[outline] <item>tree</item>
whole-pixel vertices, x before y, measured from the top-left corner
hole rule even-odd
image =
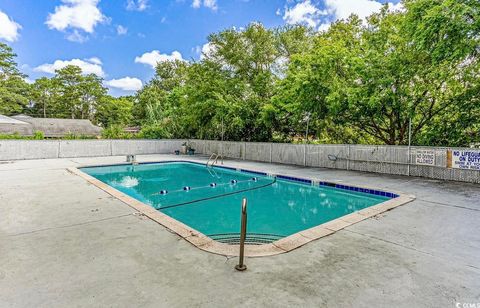
[[[96,109],[95,116],[95,122],[100,124],[104,127],[108,127],[113,125],[124,126],[129,124],[132,119],[132,114],[133,98],[127,96],[116,98],[109,95],[105,95],[100,99]]]
[[[478,58],[480,51],[480,6],[478,0],[404,0],[404,4],[406,8],[406,15],[405,28],[408,36],[412,38],[418,48],[429,52],[434,61],[441,62],[445,60],[456,61],[460,59],[467,59]]]
[[[35,116],[40,116],[46,118],[56,113],[58,108],[57,104],[58,96],[58,84],[55,79],[50,79],[46,77],[41,77],[43,78],[36,79],[31,88],[30,96],[33,103],[33,106],[29,109],[29,113]]]
[[[133,109],[133,113],[134,117],[138,123],[147,123],[152,124],[161,118],[168,117],[170,112],[178,103],[177,101],[171,99],[170,96],[176,89],[184,84],[185,75],[188,67],[188,63],[176,60],[174,61],[166,61],[158,63],[156,69],[156,73],[153,79],[139,91],[137,93]]]
[[[404,0],[405,10],[391,12],[387,6],[364,21],[353,15],[345,20],[337,21],[326,31],[320,32],[300,26],[291,26],[269,29],[258,23],[252,23],[242,30],[230,29],[209,35],[209,49],[198,62],[170,61],[159,63],[154,78],[135,96],[133,112],[135,122],[144,126],[146,135],[165,137],[186,137],[256,141],[293,141],[303,137],[308,121],[309,131],[320,142],[407,144],[410,126],[414,144],[444,144],[462,146],[480,142],[480,69],[478,56],[480,52],[480,7],[477,0]]]
[[[91,74],[84,76],[80,67],[71,65],[69,65],[55,72],[56,74],[52,81],[58,88],[58,95],[56,99],[57,108],[56,117],[68,117],[74,119],[86,119],[95,120],[94,116],[98,105],[101,99],[107,94],[107,90],[102,84],[102,79],[94,74]]]
[[[472,57],[475,53],[459,62],[449,56],[441,60],[431,50],[422,48],[415,44],[418,34],[412,35],[407,12],[389,12],[386,5],[381,12],[370,17],[366,26],[355,16],[335,24],[325,33],[319,34],[311,52],[294,58],[291,63],[286,78],[281,84],[281,90],[278,99],[285,101],[284,108],[297,111],[305,110],[311,112],[319,119],[332,120],[338,125],[355,127],[359,132],[375,138],[377,142],[389,144],[406,144],[410,119],[412,124],[412,138],[425,141],[421,136],[433,123],[452,119],[458,110],[455,105],[474,106],[478,98],[478,59]]]
[[[28,95],[29,86],[24,79],[26,76],[18,71],[17,64],[14,59],[16,55],[8,45],[0,42],[0,114],[4,114],[9,115],[22,112],[29,102]]]

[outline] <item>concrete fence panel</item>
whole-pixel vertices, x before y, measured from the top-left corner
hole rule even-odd
[[[305,166],[352,170],[390,174],[416,176],[437,179],[480,183],[480,171],[476,170],[458,169],[447,168],[447,150],[454,150],[464,151],[472,149],[462,148],[436,147],[418,147],[375,145],[317,145],[241,142],[225,142],[210,140],[188,140],[189,145],[196,149],[196,153],[208,155],[212,153],[218,153],[231,158]],[[37,159],[101,156],[136,154],[168,154],[180,149],[185,140],[19,140],[0,140],[0,160]],[[418,155],[427,152],[432,159],[428,164],[416,160]]]
[[[0,160],[42,159],[57,158],[91,157],[96,156],[128,155],[129,154],[139,155],[144,154],[163,154],[174,153],[175,150],[180,149],[181,145],[186,140],[37,140],[0,140]]]
[[[221,147],[221,142],[217,141],[206,141],[204,145],[204,153],[202,154],[210,155],[213,153],[220,153]]]
[[[0,160],[37,159],[42,159],[55,158],[59,157],[59,141],[39,140],[0,140]]]
[[[190,140],[189,143],[191,147],[195,149],[196,153],[200,154],[204,154],[206,155],[205,149],[206,145],[206,141],[204,140],[200,140],[194,139],[196,140]]]
[[[385,146],[374,146],[352,145],[350,148],[350,169],[354,170],[381,173],[408,175],[408,147],[396,146],[397,147]]]
[[[238,159],[242,159],[243,158],[244,144],[240,142],[225,142],[221,145],[221,149],[220,153],[222,153],[225,157],[229,157]]]
[[[264,162],[271,162],[271,157],[272,159],[271,153],[273,145],[272,143],[244,143],[245,151],[245,157],[243,157],[247,160],[259,161]]]
[[[305,153],[306,147],[305,145],[287,144],[283,144],[277,143],[279,144],[273,144],[272,151],[272,162],[289,164],[298,165],[304,165],[305,159]]]
[[[185,143],[185,140],[156,140],[155,143],[156,147],[156,151],[152,153],[148,153],[151,154],[173,154],[175,151],[180,149],[183,143]]]
[[[109,140],[60,140],[59,143],[59,157],[62,158],[84,157],[105,156],[111,156],[112,152],[111,141]]]
[[[342,145],[313,145],[308,147],[307,156],[307,166],[312,162],[312,166],[328,168],[341,169],[348,169],[348,164],[346,159],[348,158],[348,146]],[[315,165],[315,158],[318,157],[317,163]]]
[[[139,154],[152,154],[157,153],[158,149],[158,141],[152,140],[111,140],[112,151],[112,155],[118,155]]]

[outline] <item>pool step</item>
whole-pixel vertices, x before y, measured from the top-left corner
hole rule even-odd
[[[283,235],[266,234],[260,233],[247,233],[246,239],[245,243],[249,245],[256,245],[267,244],[275,241],[284,237]],[[240,233],[225,233],[223,234],[215,234],[207,235],[212,239],[219,242],[232,245],[238,245],[240,241]]]

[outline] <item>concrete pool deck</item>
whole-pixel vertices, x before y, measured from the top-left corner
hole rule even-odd
[[[275,173],[304,177],[321,177],[326,180],[402,191],[416,196],[416,200],[406,205],[365,220],[285,254],[270,257],[245,259],[249,270],[241,273],[233,270],[238,258],[228,258],[202,251],[103,191],[67,171],[67,167],[124,162],[123,157],[108,157],[19,161],[0,163],[0,307],[167,307],[296,306],[319,307],[324,306],[347,307],[455,307],[455,303],[480,303],[480,185],[367,173],[240,161],[234,163],[248,168],[270,170]],[[138,161],[155,161],[179,158],[167,155],[138,156]],[[204,156],[194,158],[204,162]]]

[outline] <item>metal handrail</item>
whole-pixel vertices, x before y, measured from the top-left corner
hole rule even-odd
[[[244,271],[248,268],[247,267],[244,263],[244,249],[246,237],[247,229],[247,199],[243,198],[242,202],[241,215],[241,227],[240,234],[239,263],[235,267],[236,270],[240,271]]]
[[[223,155],[215,153],[212,153],[209,158],[206,164],[206,167],[209,167],[209,163],[211,163],[210,166],[214,166],[213,165],[218,163],[218,159],[220,156],[221,160],[221,164],[223,165],[224,160]]]
[[[217,173],[214,168],[208,168],[207,166],[207,170],[212,177],[219,179],[221,178]]]
[[[206,166],[207,167],[208,167],[210,162],[212,159],[216,154],[217,153],[212,153],[207,161]]]
[[[221,164],[223,165],[224,160],[223,155],[219,154],[218,153],[215,159],[214,163],[215,165],[218,161],[219,156],[221,159]]]

